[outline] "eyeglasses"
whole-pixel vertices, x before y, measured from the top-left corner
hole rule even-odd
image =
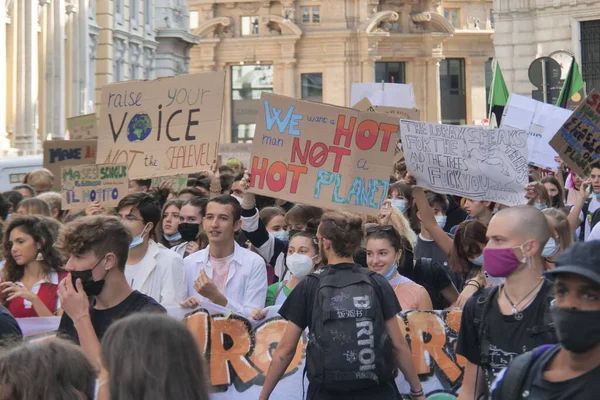
[[[141,221],[143,222],[143,219],[136,216],[132,214],[129,214],[125,216],[120,215],[122,214],[117,214],[117,216],[121,221],[124,219],[130,222]]]

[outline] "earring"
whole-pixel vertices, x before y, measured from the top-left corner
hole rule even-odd
[[[44,260],[43,256],[41,252],[38,252],[36,259],[36,261],[42,261]]]

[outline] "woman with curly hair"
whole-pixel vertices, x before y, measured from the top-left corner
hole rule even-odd
[[[20,216],[10,221],[5,233],[3,244],[5,258],[6,262],[2,272],[2,283],[0,283],[0,298],[2,302],[16,318],[52,316],[62,314],[57,295],[58,285],[64,274],[62,270],[62,261],[59,253],[53,246],[53,235],[44,219],[36,216]]]

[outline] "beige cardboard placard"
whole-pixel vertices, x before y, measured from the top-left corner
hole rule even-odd
[[[212,72],[203,74],[181,75],[149,81],[133,81],[110,84],[103,87],[99,129],[99,147],[97,163],[127,163],[129,167],[129,179],[138,179],[196,173],[212,169],[217,161],[219,137],[221,128],[225,72]]]
[[[225,164],[229,158],[235,158],[242,162],[245,168],[249,168],[251,154],[252,150],[252,143],[221,143],[219,146],[219,154],[221,158],[221,165]]]
[[[69,132],[69,136],[70,140],[81,140],[96,139],[98,134],[97,129],[97,117],[95,113],[68,118],[66,124]]]
[[[419,121],[420,113],[418,109],[407,109],[398,107],[378,106],[373,106],[368,98],[364,98],[356,104],[353,108],[360,111],[382,113],[396,118]],[[404,159],[404,154],[402,148],[401,139],[400,136],[394,151],[393,165]]]
[[[43,166],[51,171],[55,177],[53,189],[57,191],[61,190],[61,166],[71,166],[89,164],[95,163],[96,158],[97,144],[97,140],[52,140],[43,142],[43,149],[44,153],[43,160]]]
[[[169,188],[175,192],[179,192],[183,188],[187,186],[188,175],[177,175],[175,176],[156,177],[152,178],[151,187],[158,187],[165,182],[169,182]]]
[[[568,166],[578,175],[583,178],[588,177],[591,172],[590,164],[600,160],[600,94],[595,88],[583,102],[582,102],[550,141],[551,146]]]
[[[62,186],[61,190],[62,196],[62,209],[65,210],[85,208],[91,203],[97,201],[102,205],[106,207],[116,207],[121,199],[127,195],[128,191],[128,167],[126,163],[116,164],[67,166],[61,168]]]
[[[361,112],[351,109],[299,100],[263,92],[252,150],[251,169],[252,177],[251,192],[299,203],[333,209],[342,209],[353,212],[376,215],[387,195],[394,148],[399,136],[399,120],[382,114]]]

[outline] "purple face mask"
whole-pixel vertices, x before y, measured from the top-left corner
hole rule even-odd
[[[483,250],[484,266],[485,271],[492,277],[507,277],[517,270],[521,264],[525,262],[526,258],[519,260],[516,256],[514,250],[517,248],[522,248],[522,246],[518,246],[520,247],[497,249],[486,248]]]

